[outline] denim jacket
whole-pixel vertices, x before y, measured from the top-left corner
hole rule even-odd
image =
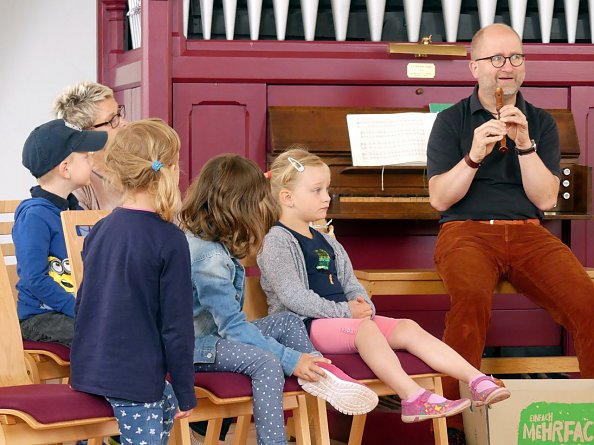
[[[193,309],[195,336],[194,363],[214,363],[216,358],[216,345],[219,339],[223,338],[228,340],[252,345],[275,354],[280,361],[285,375],[292,375],[301,353],[283,345],[271,337],[265,337],[255,325],[247,321],[245,314],[242,310],[244,299],[245,270],[238,259],[234,257],[222,243],[204,240],[190,233],[186,233],[190,249],[193,292]]]

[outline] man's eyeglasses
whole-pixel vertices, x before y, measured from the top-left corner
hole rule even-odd
[[[106,125],[110,125],[112,129],[114,129],[118,127],[120,123],[120,118],[125,118],[125,107],[124,105],[120,105],[119,104],[117,113],[108,121],[103,122],[92,126],[90,128],[96,129],[102,127]]]
[[[496,68],[500,68],[504,66],[508,59],[513,67],[520,67],[524,62],[525,58],[525,54],[513,54],[507,57],[501,55],[497,55],[481,58],[475,59],[475,61],[490,60],[492,65]]]

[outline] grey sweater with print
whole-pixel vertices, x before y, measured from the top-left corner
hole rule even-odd
[[[290,232],[279,226],[273,226],[265,238],[264,245],[262,251],[258,256],[257,260],[261,273],[261,285],[267,297],[269,315],[287,310],[307,318],[353,318],[347,302],[334,302],[321,297],[309,288],[304,256],[297,240]],[[321,233],[334,249],[336,262],[337,275],[348,301],[354,300],[358,296],[362,296],[372,307],[375,316],[375,309],[373,304],[354,274],[352,266],[347,254],[342,245],[333,238]]]

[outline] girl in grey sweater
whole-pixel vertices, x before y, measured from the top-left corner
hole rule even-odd
[[[424,330],[415,321],[376,316],[374,306],[355,276],[346,251],[336,240],[313,229],[309,223],[325,218],[329,205],[330,169],[319,157],[301,149],[292,149],[278,156],[272,164],[271,175],[272,192],[278,203],[281,213],[280,220],[266,235],[262,252],[258,256],[262,287],[266,293],[270,312],[293,311],[305,319],[313,345],[322,353],[358,353],[375,374],[402,398],[402,421],[413,422],[457,414],[471,405],[469,399],[449,400],[423,389],[404,372],[393,349],[404,349],[419,357],[435,370],[469,383],[473,404],[488,405],[508,398],[510,394],[496,379],[486,376],[472,366],[451,348]]]

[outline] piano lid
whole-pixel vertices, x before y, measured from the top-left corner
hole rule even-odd
[[[354,107],[283,107],[273,106],[268,108],[269,120],[269,152],[274,155],[283,151],[292,144],[299,143],[306,145],[310,150],[320,155],[327,155],[350,156],[350,145],[346,120],[347,114],[371,114],[409,112],[428,112],[428,108],[423,109],[415,108],[376,108]],[[571,110],[549,109],[548,111],[555,119],[559,129],[562,159],[578,159],[580,152],[576,128]]]

